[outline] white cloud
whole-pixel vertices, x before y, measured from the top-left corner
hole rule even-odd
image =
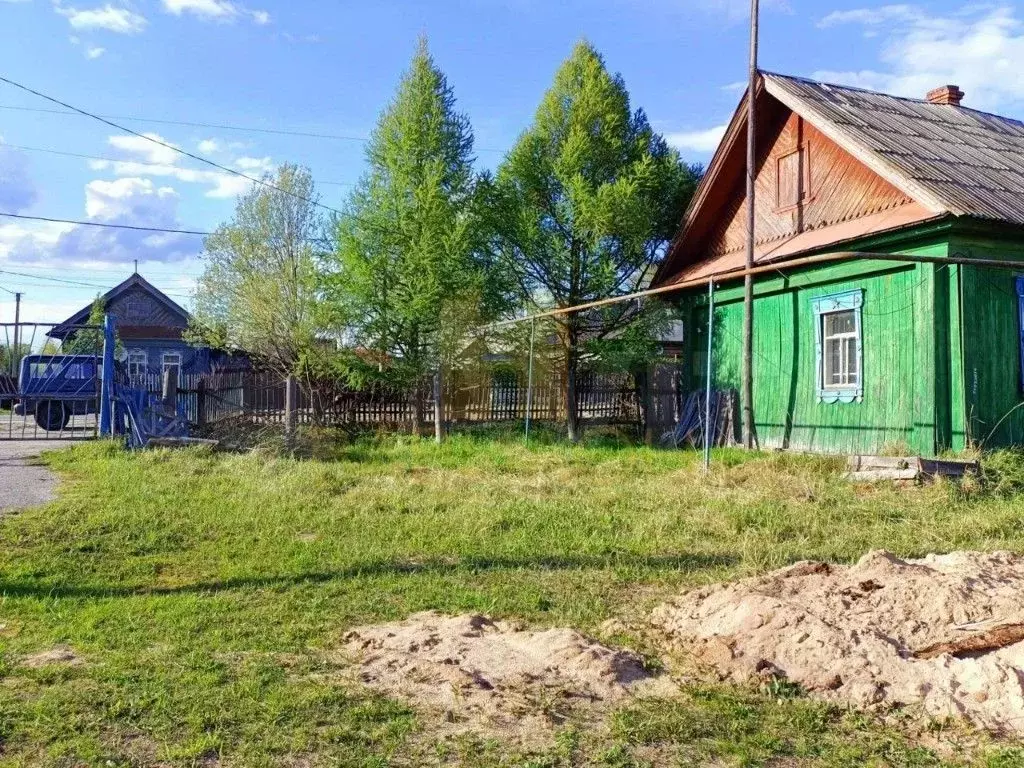
[[[162,0],[163,7],[168,12],[174,15],[190,14],[206,20],[229,22],[234,20],[243,15],[249,17],[256,25],[265,25],[270,23],[271,19],[269,12],[262,10],[250,10],[229,0]]]
[[[716,150],[724,135],[727,125],[723,124],[708,129],[684,132],[672,132],[664,135],[665,140],[672,146],[680,150],[706,154],[712,153]]]
[[[212,154],[220,151],[222,147],[219,141],[215,139],[206,139],[200,141],[197,146],[199,152],[205,154]]]
[[[102,47],[89,47],[85,53],[87,59],[94,60],[100,57],[105,53],[106,49]]]
[[[127,135],[110,136],[107,143],[131,156],[133,160],[150,163],[171,165],[177,162],[182,155],[171,148],[176,146],[155,132],[145,132],[143,136]],[[163,146],[154,142],[159,142],[170,146]]]
[[[876,8],[865,8],[842,11],[834,11],[820,20],[817,26],[824,28],[851,23],[867,25],[878,25],[895,21],[904,21],[913,20],[919,17],[919,11],[913,6],[904,4],[883,6]]]
[[[60,225],[0,227],[0,256],[10,261],[59,265],[129,264],[133,260],[156,262],[178,262],[195,257],[202,247],[201,238],[195,236],[76,225]],[[179,195],[172,187],[155,185],[150,179],[127,177],[113,180],[94,180],[85,185],[85,213],[88,219],[97,223],[177,229],[182,228],[177,213]]]
[[[101,29],[122,34],[135,34],[144,30],[148,23],[145,17],[125,7],[116,7],[108,3],[101,7],[82,10],[68,6],[54,5],[57,13],[67,18],[72,28],[79,30]]]
[[[27,209],[38,199],[38,188],[30,176],[28,161],[24,153],[12,149],[3,145],[0,139],[0,210],[11,213],[18,213]]]
[[[109,171],[118,177],[168,177],[184,183],[209,186],[204,196],[211,198],[232,198],[247,191],[252,182],[235,174],[215,169],[197,169],[180,165],[184,157],[170,148],[161,146],[138,136],[123,135],[110,137],[107,142],[124,153],[124,159],[89,161],[89,167],[96,171]],[[243,156],[225,164],[246,175],[257,178],[266,173],[273,173],[276,167],[270,157],[260,158]],[[226,147],[215,139],[207,139],[200,143],[200,151],[208,153],[214,143],[219,150]],[[147,133],[149,137],[170,144],[158,134]]]
[[[883,42],[880,52],[881,68],[855,71],[819,71],[813,75],[818,79],[878,90],[921,99],[933,87],[956,82],[966,93],[965,105],[989,110],[1003,110],[1024,104],[1024,25],[1013,8],[987,5],[969,5],[947,15],[931,15],[918,5],[888,5],[873,9],[867,8],[830,14],[822,19],[818,26],[828,27],[849,24],[861,26],[866,33],[877,33]]]

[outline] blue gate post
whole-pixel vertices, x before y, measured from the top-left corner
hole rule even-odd
[[[112,418],[115,346],[114,319],[113,315],[105,314],[104,319],[103,331],[104,335],[101,377],[99,431],[101,436],[111,437],[113,433],[112,428]]]

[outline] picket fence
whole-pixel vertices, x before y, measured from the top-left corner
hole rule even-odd
[[[283,423],[285,419],[285,382],[278,374],[258,371],[232,371],[209,374],[184,374],[178,379],[177,406],[194,425],[211,425],[226,419],[244,418],[263,423]],[[559,421],[565,418],[561,381],[556,379],[534,382],[532,397],[528,396],[527,382],[521,377],[489,377],[475,380],[453,376],[445,394],[446,420],[450,422],[481,423],[526,419],[528,404],[531,419]],[[412,393],[375,387],[364,390],[352,390],[330,382],[302,382],[297,391],[296,419],[298,423],[331,426],[360,425],[402,425],[412,423],[416,411]],[[633,423],[638,419],[640,405],[633,376],[589,373],[580,377],[579,415],[581,419],[611,423]],[[162,389],[162,379],[158,374],[132,378],[132,385],[159,395]],[[431,424],[435,413],[430,384],[425,382],[422,391],[423,422]]]

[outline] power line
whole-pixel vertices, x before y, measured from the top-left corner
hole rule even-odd
[[[315,132],[310,132],[287,129],[278,129],[178,120],[161,119],[132,116],[104,115],[88,115],[92,117],[113,120],[127,120],[137,122],[233,131],[332,140],[338,140],[365,143],[369,141],[369,137]],[[0,105],[0,109],[71,116],[81,113],[70,106],[71,111],[11,105]],[[504,150],[489,148],[475,148],[479,152],[503,154]]]
[[[0,274],[3,274],[25,278],[52,282],[77,286],[102,289],[109,289],[108,286],[93,283],[89,283],[61,278],[23,273],[4,269],[0,269]]]
[[[118,158],[107,156],[85,154],[46,148],[5,143],[0,143],[0,147],[6,147],[23,151],[35,152],[61,156],[108,162],[165,168],[172,167],[165,163],[156,163],[132,159]],[[316,181],[320,185],[325,185],[351,187],[356,185],[350,182]]]
[[[137,231],[186,235],[209,236],[211,232],[203,231],[140,226],[58,218],[18,214],[7,212],[0,212],[0,216],[18,219],[54,223],[60,223],[96,227]]]
[[[339,215],[343,215],[342,211],[316,201],[307,199],[297,194],[284,189],[270,182],[256,178],[171,144],[134,130],[95,114],[74,106],[5,77],[0,75],[0,81],[26,92],[53,103],[79,114],[98,121],[115,129],[138,137],[162,147],[174,151],[210,166],[260,185],[288,195],[303,202],[311,204]]]

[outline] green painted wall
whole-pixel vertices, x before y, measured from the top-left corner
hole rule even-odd
[[[954,266],[860,261],[823,266],[782,277],[758,280],[755,287],[754,412],[760,446],[831,453],[875,453],[887,450],[905,450],[924,455],[965,447],[963,372],[959,323],[959,277]],[[862,330],[864,395],[862,403],[821,403],[817,398],[815,317],[812,302],[815,298],[854,289],[863,289]],[[742,340],[742,286],[732,284],[717,291],[714,319],[713,376],[716,387],[739,389]],[[707,310],[705,295],[694,291],[682,302],[690,321],[693,360],[691,386],[702,389],[706,343]],[[943,256],[949,252],[946,239],[933,237],[931,242],[910,247],[904,244],[899,252]],[[890,250],[875,242],[873,250]]]
[[[1023,261],[1019,272],[1003,269],[968,267],[963,268],[963,315],[965,374],[964,378],[965,406],[971,438],[984,447],[1024,445],[1024,413],[1020,369],[1020,326],[1015,278],[1024,274],[1024,244],[1015,239],[956,234],[950,241],[950,253],[981,258]]]

